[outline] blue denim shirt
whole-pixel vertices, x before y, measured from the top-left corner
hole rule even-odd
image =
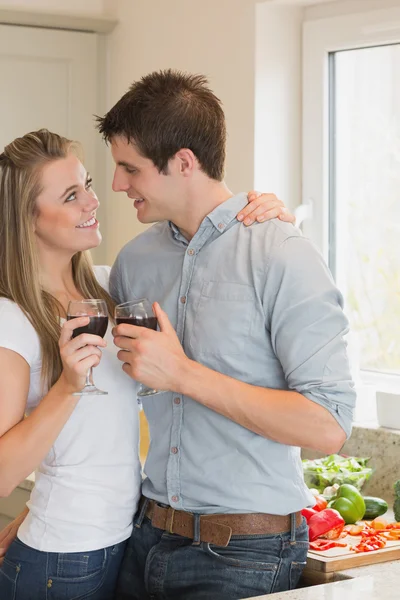
[[[121,251],[112,270],[110,284],[112,294],[118,303],[146,296],[151,302],[158,301],[169,317],[188,357],[219,372],[252,385],[275,389],[294,390],[326,408],[349,436],[355,397],[343,336],[347,332],[348,324],[342,310],[342,299],[321,256],[312,244],[292,225],[274,220],[247,228],[236,220],[236,215],[247,203],[246,194],[238,194],[219,206],[206,217],[189,243],[172,223],[158,223],[128,243]],[[256,512],[288,514],[313,503],[313,498],[304,483],[299,448],[275,442],[256,434],[188,397],[174,393],[165,393],[143,399],[143,407],[149,423],[151,443],[145,467],[144,495],[179,509],[203,513]]]

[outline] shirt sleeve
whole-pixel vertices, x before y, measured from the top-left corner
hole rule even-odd
[[[333,415],[348,437],[350,436],[356,396],[351,376],[344,335],[348,332],[348,322],[343,312],[343,297],[334,284],[330,273],[322,257],[308,239],[300,237],[290,237],[279,246],[271,257],[267,274],[264,302],[274,350],[282,366],[289,389],[297,391],[309,399],[323,406]]]
[[[31,323],[19,307],[15,303],[5,299],[0,299],[0,347],[14,351],[23,357],[29,365],[31,369],[37,366],[40,362],[41,351],[39,338]]]

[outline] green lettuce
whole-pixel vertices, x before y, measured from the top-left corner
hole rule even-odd
[[[335,454],[323,458],[311,460],[303,459],[303,468],[306,485],[310,488],[316,488],[321,494],[326,487],[336,483],[340,485],[344,483],[348,483],[354,485],[359,491],[372,474],[373,469],[366,465],[371,458],[366,458],[346,457]]]

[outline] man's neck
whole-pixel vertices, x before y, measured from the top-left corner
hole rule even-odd
[[[184,209],[180,210],[179,213],[170,220],[177,226],[184,237],[190,241],[198,230],[204,218],[218,206],[233,196],[233,195],[224,182],[218,182],[214,180],[206,179],[201,182],[201,184],[195,186]]]

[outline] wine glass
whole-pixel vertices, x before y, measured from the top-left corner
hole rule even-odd
[[[120,304],[115,307],[115,320],[117,324],[126,324],[149,328],[156,331],[158,323],[153,311],[152,306],[149,300],[145,298],[127,302]],[[138,394],[139,397],[144,397],[161,393],[161,391],[147,387],[143,384],[140,384]]]
[[[98,299],[84,299],[86,300],[74,301],[69,302],[67,313],[67,320],[85,316],[89,316],[90,320],[86,326],[76,328],[72,334],[73,339],[81,334],[87,333],[97,335],[103,338],[106,333],[108,326],[108,314],[106,301]],[[107,395],[108,392],[100,390],[92,383],[93,379],[93,368],[91,367],[87,372],[85,384],[81,391],[72,393],[74,396],[87,395]]]

